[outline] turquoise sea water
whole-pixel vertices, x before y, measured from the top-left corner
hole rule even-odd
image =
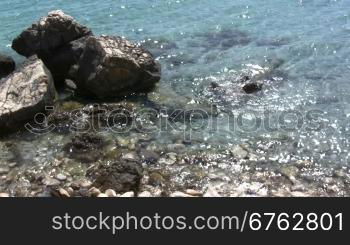
[[[14,56],[18,62],[22,59],[11,50],[11,42],[21,31],[50,10],[61,9],[92,29],[95,34],[121,35],[140,43],[146,43],[163,66],[162,86],[167,86],[180,95],[195,100],[201,97],[206,98],[210,97],[205,90],[213,81],[223,85],[228,82],[236,71],[258,67],[269,67],[277,60],[284,60],[275,78],[263,91],[244,103],[236,103],[234,93],[227,89],[227,93],[215,102],[222,103],[222,110],[236,113],[253,110],[259,114],[269,111],[274,115],[292,110],[305,114],[311,110],[319,110],[319,129],[309,131],[304,127],[296,130],[267,132],[261,129],[254,133],[238,132],[228,135],[220,131],[210,135],[206,129],[199,133],[200,141],[205,142],[209,145],[230,144],[249,141],[257,145],[268,145],[273,141],[277,142],[271,157],[282,161],[287,161],[294,157],[303,159],[316,160],[332,164],[350,164],[350,158],[350,30],[350,2],[346,0],[270,0],[263,1],[249,0],[109,0],[100,1],[84,0],[79,1],[63,0],[44,1],[38,0],[1,0],[0,5],[0,52]],[[219,118],[219,129],[224,129],[226,123]],[[312,122],[304,120],[304,126],[310,126]]]

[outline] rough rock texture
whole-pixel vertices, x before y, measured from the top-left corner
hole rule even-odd
[[[12,74],[5,79],[1,80],[0,85],[0,133],[5,133],[9,130],[15,129],[16,127],[21,126],[21,123],[34,119],[35,114],[45,110],[45,106],[54,104],[56,93],[52,78],[50,73],[41,60],[34,56],[29,59]]]
[[[102,166],[93,174],[96,179],[94,186],[100,188],[100,190],[104,191],[108,189],[112,189],[118,192],[122,192],[133,191],[137,192],[139,188],[140,182],[143,176],[143,169],[138,163],[134,162],[120,161],[113,164],[109,166]]]
[[[85,49],[81,57],[78,65],[77,80],[78,91],[83,94],[99,98],[114,97],[125,94],[137,92],[147,92],[151,90],[160,79],[161,73],[160,65],[154,59],[152,54],[137,45],[119,37],[112,37],[108,36],[94,37],[93,36],[88,38]]]
[[[36,54],[40,57],[50,55],[59,48],[67,44],[84,36],[91,34],[91,30],[86,27],[79,24],[70,16],[59,10],[49,12],[48,16],[42,18],[20,34],[12,43],[12,48],[20,54],[28,57]]]
[[[46,63],[45,64],[51,72],[57,85],[62,84],[65,78],[70,78],[68,73],[72,65],[77,63],[84,47],[85,37],[93,34],[90,29],[76,22],[73,17],[67,15],[59,10],[55,11],[49,12],[48,16],[42,18],[20,34],[12,43],[12,48],[20,54],[27,57],[31,56],[35,54]]]
[[[15,70],[15,63],[13,59],[11,57],[3,55],[0,54],[0,79],[4,77],[5,77],[11,73]]]

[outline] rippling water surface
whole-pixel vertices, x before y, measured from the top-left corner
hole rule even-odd
[[[241,143],[248,143],[257,150],[269,148],[267,157],[281,163],[301,159],[315,161],[322,164],[339,164],[346,165],[350,163],[350,60],[350,47],[349,43],[350,31],[350,2],[346,0],[293,0],[289,1],[277,0],[258,1],[252,0],[222,0],[218,1],[206,0],[134,0],[74,1],[62,0],[50,1],[28,0],[1,0],[0,5],[0,51],[12,55],[20,62],[21,58],[10,49],[12,39],[31,23],[51,10],[60,9],[75,17],[82,23],[91,27],[95,34],[121,35],[147,46],[163,65],[163,76],[160,87],[179,100],[183,99],[187,104],[206,103],[210,105],[215,104],[220,113],[217,119],[218,130],[203,129],[194,134],[194,145],[201,149],[219,148]],[[258,118],[265,120],[268,114],[272,121],[271,128],[280,115],[285,115],[288,128],[268,130],[262,126],[255,130],[228,130],[238,122],[227,122],[227,114],[238,115],[243,112],[243,118],[250,126]],[[261,79],[264,83],[263,91],[250,96],[242,95],[234,85],[239,74],[249,74],[262,72]],[[48,154],[59,150],[55,143],[51,146],[44,143],[45,147],[37,146],[36,153]],[[156,138],[160,143],[174,143],[168,133]],[[221,87],[220,92],[210,90],[214,83]],[[297,119],[301,119],[301,124],[297,124]],[[32,158],[28,152],[27,157]]]

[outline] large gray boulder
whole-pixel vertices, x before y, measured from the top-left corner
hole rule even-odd
[[[72,17],[59,10],[48,12],[48,16],[42,18],[36,23],[24,31],[17,37],[13,40],[12,47],[16,52],[24,56],[29,57],[36,54],[41,59],[42,59],[53,75],[56,84],[63,84],[64,79],[67,78],[69,70],[72,64],[76,64],[84,44],[84,37],[92,35],[92,33],[90,29],[80,24]]]
[[[0,54],[0,79],[4,77],[5,77],[11,73],[15,70],[15,64],[14,60],[10,57],[5,55]]]
[[[49,71],[45,66],[42,61],[35,56],[31,57],[23,64],[18,68],[9,76],[5,79],[1,80],[0,85],[0,133],[2,134],[18,128],[24,123],[33,119],[37,113],[45,111],[45,107],[54,103],[56,95],[55,86],[54,88],[53,80]]]
[[[120,37],[103,36],[99,37],[91,36],[86,40],[86,46],[82,55],[79,60],[76,80],[78,89],[81,94],[99,98],[105,98],[114,97],[137,92],[148,92],[152,90],[161,77],[161,69],[159,63],[155,61],[154,57],[150,52],[127,40]]]

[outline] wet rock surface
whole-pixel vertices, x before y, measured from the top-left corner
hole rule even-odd
[[[77,85],[79,92],[93,97],[102,98],[115,97],[119,95],[150,91],[160,79],[160,66],[149,52],[126,40],[119,37],[102,36],[100,37],[89,37],[84,51],[78,65],[77,78]]]
[[[36,114],[45,111],[45,107],[53,104],[56,97],[56,92],[51,75],[41,60],[34,56],[33,56],[21,66],[11,75],[1,81],[0,86],[0,131],[4,132],[7,130],[13,130],[22,125],[22,123],[33,119]]]

